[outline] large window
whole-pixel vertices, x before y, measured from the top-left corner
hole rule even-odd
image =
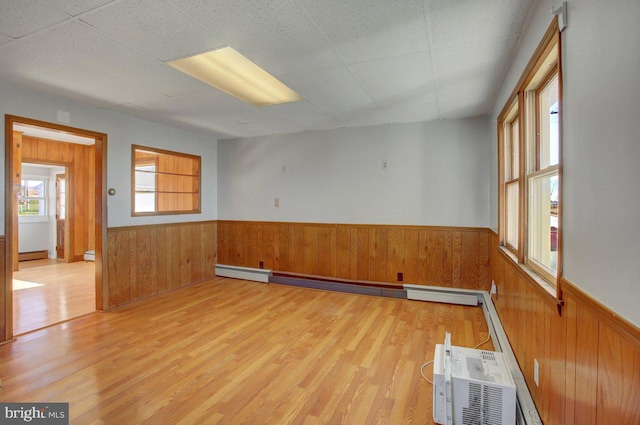
[[[557,21],[553,22],[498,119],[500,166],[500,237],[502,245],[512,253],[519,262],[553,286],[557,283],[559,260],[558,234],[560,226],[559,212],[561,208],[560,190],[561,186],[561,79],[559,59],[560,42]]]
[[[559,160],[559,120],[558,75],[557,70],[552,70],[549,80],[543,83],[538,89],[530,93],[536,97],[535,118],[538,129],[535,140],[535,145],[529,149],[534,155],[532,162],[532,167],[527,171],[528,189],[528,225],[529,229],[528,246],[528,264],[541,274],[546,276],[548,280],[554,280],[557,273],[557,255]]]
[[[148,215],[200,213],[200,176],[201,158],[197,156],[134,145],[132,149],[132,215]]]
[[[519,211],[520,193],[519,189],[520,181],[520,128],[517,102],[515,101],[502,125],[502,129],[504,140],[504,173],[505,195],[506,211],[505,242],[507,247],[517,253],[519,241]]]

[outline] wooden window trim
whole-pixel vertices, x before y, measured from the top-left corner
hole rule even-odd
[[[530,272],[554,287],[556,300],[561,300],[560,283],[562,276],[562,130],[562,103],[561,40],[557,17],[554,17],[499,115],[497,124],[498,134],[498,240],[503,249],[515,256],[514,260],[523,267],[530,269]],[[543,173],[557,167],[558,178],[558,231],[556,276],[551,276],[542,268],[536,267],[535,261],[529,261],[527,244],[529,220],[529,177],[535,176],[539,171]],[[507,181],[505,159],[506,149],[505,124],[513,120],[512,113],[515,101],[518,103],[519,131],[520,136],[519,145],[520,156],[519,177],[519,224],[518,245],[516,249],[507,243],[507,220],[506,189],[508,184],[517,180],[513,177]],[[540,171],[540,135],[539,94],[557,74],[558,81],[558,97],[560,118],[558,140],[559,149],[557,166],[552,166]],[[528,128],[525,98],[525,93],[535,91],[535,97],[533,101],[535,105],[535,138],[535,160],[528,164],[530,155],[527,144],[527,132]],[[542,75],[543,65],[549,64],[550,59],[556,63]],[[557,48],[557,57],[553,50]],[[536,170],[529,170],[532,166]]]
[[[201,213],[201,206],[202,186],[201,182],[202,174],[202,162],[200,156],[157,148],[132,144],[131,153],[131,213],[132,217],[143,216],[174,215],[187,214],[197,214]],[[197,174],[185,174],[179,173],[155,171],[156,181],[155,211],[135,212],[135,206],[136,184],[135,182],[136,164],[136,150],[142,150],[160,154],[191,159],[197,162]],[[187,210],[174,210],[158,211],[158,193],[190,193],[196,196],[196,204],[194,208]],[[170,175],[196,178],[197,191],[189,192],[165,191],[157,191],[159,175]],[[156,159],[156,171],[158,167],[158,159]]]

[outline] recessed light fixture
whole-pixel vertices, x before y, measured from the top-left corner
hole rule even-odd
[[[300,96],[267,72],[230,47],[220,49],[189,57],[168,62],[168,64],[176,69],[255,106],[262,106],[286,103],[302,100]]]

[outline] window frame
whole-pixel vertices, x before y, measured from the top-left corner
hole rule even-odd
[[[202,186],[201,182],[202,168],[201,156],[151,147],[131,144],[131,213],[132,217],[143,216],[174,215],[181,214],[197,214],[201,213],[201,206]],[[156,172],[154,171],[156,182],[154,191],[155,195],[154,199],[155,211],[136,211],[136,194],[140,192],[136,190],[136,151],[145,151],[154,154],[171,156],[180,159],[187,159],[193,161],[196,169],[196,174],[191,174],[181,173],[174,170],[170,171],[165,171],[159,170],[159,160],[157,157],[155,161]],[[189,194],[196,197],[191,200],[195,205],[189,209],[168,209],[159,211],[159,195],[163,194],[172,194],[176,195],[185,194]],[[195,190],[189,191],[180,191],[176,190],[164,191],[159,186],[160,176],[165,177],[192,178],[194,183]]]
[[[504,150],[504,163],[501,181],[504,185],[505,213],[504,218],[505,222],[504,227],[504,246],[515,255],[519,255],[520,238],[522,234],[522,229],[520,229],[520,219],[518,218],[515,226],[516,236],[516,245],[511,244],[509,240],[509,228],[510,222],[508,188],[511,186],[517,186],[517,206],[516,217],[519,217],[522,208],[520,195],[522,192],[520,171],[522,168],[522,151],[521,147],[522,133],[522,120],[520,116],[521,106],[518,98],[507,104],[508,106],[506,115],[501,123],[499,130],[503,140],[501,144]],[[514,122],[518,121],[517,132],[517,151],[514,144]],[[517,152],[517,158],[514,157]]]
[[[498,151],[499,221],[498,234],[500,247],[549,293],[559,300],[561,296],[559,281],[562,276],[562,92],[561,39],[557,18],[555,16],[498,117]],[[555,275],[529,256],[529,241],[533,236],[532,209],[529,203],[532,180],[541,176],[557,175],[558,179],[558,199],[557,214],[558,220],[556,253],[557,257]],[[540,170],[540,94],[552,82],[556,75],[558,83],[558,163]],[[517,177],[519,197],[517,216],[518,220],[518,246],[514,247],[508,241],[508,224],[509,208],[507,196],[507,187],[517,179],[508,175],[511,165],[506,164],[509,149],[506,145],[509,141],[509,135],[505,134],[515,120],[519,120],[519,172]],[[514,105],[518,108],[514,118],[513,113]],[[533,100],[529,97],[533,92],[534,96]]]
[[[49,177],[40,175],[23,175],[21,178],[21,189],[18,194],[18,206],[21,200],[38,200],[42,202],[44,206],[43,209],[43,214],[33,215],[22,215],[18,208],[18,219],[19,223],[48,222],[49,220]],[[44,196],[40,197],[26,196],[21,195],[24,181],[27,186],[29,181],[42,181],[44,185]]]

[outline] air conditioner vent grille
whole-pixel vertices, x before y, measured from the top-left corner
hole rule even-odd
[[[502,404],[503,402],[501,389],[482,385],[475,383],[470,383],[468,390],[468,406],[462,408],[462,425],[494,425],[502,423]]]
[[[503,391],[499,388],[484,386],[483,391],[483,409],[484,415],[482,424],[490,425],[503,423],[502,422]]]
[[[491,361],[495,362],[496,360],[495,354],[494,352],[486,351],[482,351],[482,359],[486,361]]]
[[[480,384],[470,383],[469,386],[468,407],[463,407],[462,412],[462,425],[477,425],[481,424],[482,412],[482,388]]]

